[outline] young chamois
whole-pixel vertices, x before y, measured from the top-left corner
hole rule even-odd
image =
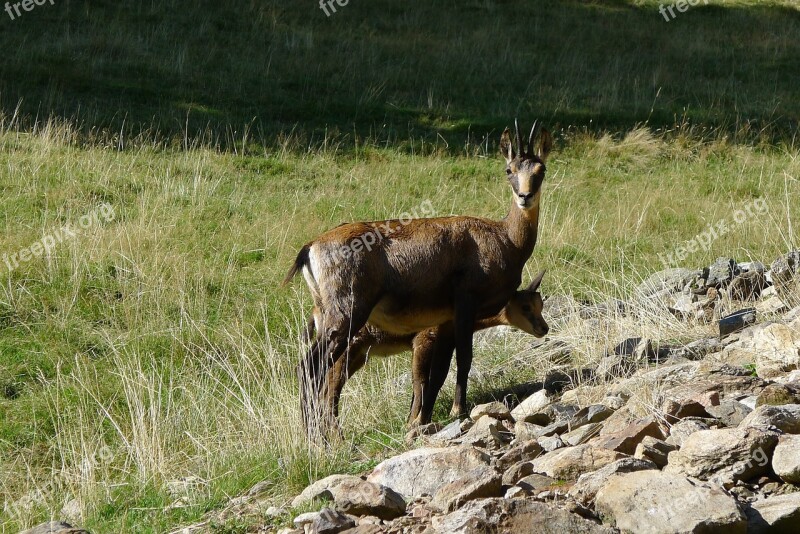
[[[449,369],[455,342],[451,323],[410,335],[394,335],[385,332],[367,323],[352,340],[348,355],[339,359],[329,371],[327,378],[326,405],[334,425],[338,424],[339,402],[345,382],[366,363],[369,356],[389,356],[412,350],[412,373],[413,393],[411,411],[408,420],[409,425],[429,423],[436,398]],[[544,337],[550,329],[542,315],[543,303],[539,288],[545,272],[541,272],[525,289],[517,291],[504,308],[496,315],[490,318],[477,320],[474,326],[474,332],[501,325],[513,326],[536,337]],[[310,340],[314,330],[314,320],[309,322],[306,338]],[[462,411],[455,398],[451,414],[456,415]],[[430,380],[431,375],[435,378],[435,383]]]
[[[389,334],[408,335],[452,321],[458,369],[457,374],[456,397],[461,409],[466,408],[466,385],[472,359],[472,335],[476,320],[494,316],[507,304],[520,284],[523,266],[531,255],[537,239],[542,182],[545,175],[545,163],[552,146],[552,138],[545,129],[537,136],[535,123],[525,146],[517,126],[515,149],[508,128],[501,135],[500,149],[506,161],[506,173],[513,195],[509,214],[501,220],[462,216],[416,219],[409,222],[397,220],[345,224],[326,232],[302,247],[284,282],[288,282],[302,270],[318,311],[315,315],[316,339],[300,364],[301,397],[307,429],[327,418],[321,417],[319,402],[328,370],[346,353],[353,338],[367,322]],[[346,262],[341,259],[342,249],[352,251]],[[374,242],[378,234],[377,244],[364,248],[365,241]]]

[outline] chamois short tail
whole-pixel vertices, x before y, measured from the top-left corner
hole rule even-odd
[[[310,244],[306,244],[300,250],[293,264],[282,283],[281,287],[288,285],[297,273],[302,270],[302,268],[308,264],[309,258]]]

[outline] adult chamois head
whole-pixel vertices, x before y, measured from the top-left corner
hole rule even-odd
[[[539,207],[546,160],[552,146],[551,135],[544,129],[538,136],[535,124],[526,144],[516,127],[516,147],[512,146],[509,130],[503,131],[500,147],[506,162],[506,172],[512,191],[512,203],[508,214],[502,221],[463,216],[353,223],[337,226],[303,246],[287,276],[285,284],[298,272],[302,271],[314,299],[317,337],[300,365],[301,395],[307,429],[313,432],[313,426],[331,418],[321,413],[321,395],[328,369],[346,353],[352,339],[367,322],[389,334],[411,334],[452,321],[458,366],[457,397],[466,407],[466,383],[472,359],[472,335],[475,321],[495,315],[507,304],[520,284],[523,266],[532,253],[538,233]]]

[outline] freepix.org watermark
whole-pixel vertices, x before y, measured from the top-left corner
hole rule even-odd
[[[61,488],[59,484],[53,481],[49,481],[36,489],[29,492],[14,502],[4,504],[4,511],[12,517],[22,517],[31,511],[34,507],[43,506],[56,495]],[[114,455],[112,451],[109,447],[104,445],[90,457],[84,459],[78,466],[80,472],[85,473],[93,469],[108,463],[113,459]]]
[[[337,13],[336,6],[343,7],[347,6],[350,0],[320,0],[319,4],[321,9],[327,17],[330,17],[332,13]]]
[[[399,218],[393,221],[388,221],[378,225],[371,231],[361,235],[340,248],[338,252],[338,259],[342,260],[346,260],[363,250],[371,251],[373,246],[380,243],[383,239],[389,237],[400,228],[396,225],[392,225],[393,222],[399,222],[400,227],[407,225],[415,219],[433,216],[435,212],[434,206],[430,200],[426,200],[410,212],[405,212],[401,214]]]
[[[678,0],[673,4],[664,6],[664,4],[660,4],[659,9],[659,13],[664,17],[667,22],[673,20],[677,17],[676,10],[680,13],[685,13],[691,7],[697,6],[702,2],[699,0]],[[702,0],[704,4],[708,5],[708,0]]]
[[[55,0],[23,0],[15,2],[6,2],[4,9],[12,20],[14,20],[22,15],[22,11],[28,12],[32,11],[35,7],[43,5],[47,3],[54,6]]]
[[[674,266],[686,259],[688,255],[700,251],[707,251],[713,242],[731,232],[735,227],[743,224],[748,220],[757,216],[766,214],[769,209],[764,199],[756,199],[733,213],[733,222],[728,219],[723,219],[711,225],[703,232],[691,239],[678,246],[669,254],[659,254],[659,258],[666,268]]]
[[[10,272],[19,267],[21,263],[26,263],[45,254],[49,254],[55,246],[78,236],[80,232],[98,224],[102,220],[106,222],[112,221],[115,217],[114,206],[104,203],[91,212],[84,215],[78,219],[77,224],[69,223],[44,236],[29,246],[11,254],[2,253],[2,264]]]

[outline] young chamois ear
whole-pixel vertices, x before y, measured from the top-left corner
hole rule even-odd
[[[537,275],[525,289],[525,291],[530,292],[536,292],[538,291],[544,276],[547,270],[543,270]]]

